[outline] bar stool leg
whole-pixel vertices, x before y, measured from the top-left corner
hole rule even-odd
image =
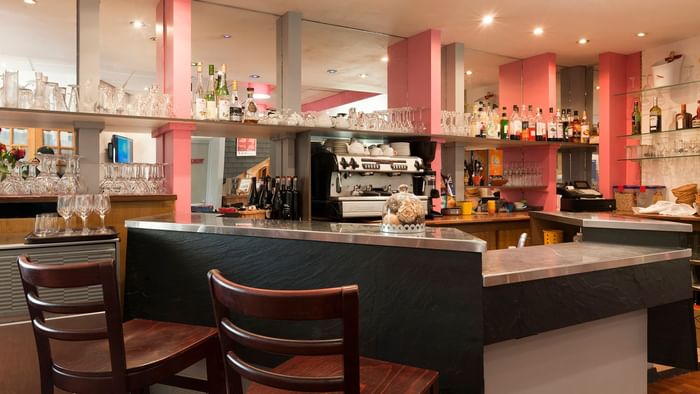
[[[207,353],[206,362],[207,374],[207,378],[209,393],[214,394],[226,394],[226,384],[225,380],[223,358],[222,359],[221,349],[218,341],[211,341],[210,349]]]

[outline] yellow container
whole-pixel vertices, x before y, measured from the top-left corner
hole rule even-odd
[[[489,214],[495,214],[496,212],[496,201],[494,200],[488,200],[487,203],[487,210]]]
[[[561,230],[555,230],[549,229],[551,230],[543,230],[544,236],[543,235],[544,240],[544,244],[554,244],[561,243],[563,240],[563,231]]]
[[[472,215],[473,207],[473,203],[470,201],[464,201],[466,202],[462,202],[461,205],[462,215],[466,216],[471,215]]]

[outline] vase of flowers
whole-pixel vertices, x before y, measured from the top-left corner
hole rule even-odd
[[[12,148],[8,150],[6,145],[0,143],[0,181],[4,180],[12,171],[15,167],[17,162],[23,158],[24,158],[26,153],[24,149],[18,148]]]

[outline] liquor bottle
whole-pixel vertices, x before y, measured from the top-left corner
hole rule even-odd
[[[662,132],[662,112],[657,102],[657,97],[653,97],[653,105],[650,110],[649,119],[649,127],[651,133]]]
[[[681,104],[681,111],[676,116],[676,129],[679,130],[684,129],[691,128],[692,122],[692,115],[686,111],[686,104]]]
[[[203,86],[202,63],[199,61],[196,65],[197,79],[196,84],[193,90],[193,105],[192,110],[193,118],[198,120],[202,120],[207,118],[207,107],[206,94]]]
[[[265,177],[263,180],[260,190],[260,194],[259,192],[257,196],[257,201],[255,205],[260,209],[266,208],[265,207],[267,199],[267,195],[269,184],[269,177]]]
[[[494,139],[500,139],[500,117],[498,114],[498,105],[494,104],[491,106],[491,110],[489,114],[489,130],[488,137]]]
[[[292,220],[300,220],[301,216],[300,203],[300,194],[298,190],[298,177],[294,176],[292,180],[291,203],[291,214]]]
[[[549,112],[547,126],[547,140],[552,141],[557,141],[557,128],[558,120],[556,115],[555,115],[553,107],[549,107]]]
[[[238,95],[238,89],[237,80],[232,80],[232,100],[230,110],[230,121],[235,122],[242,122],[243,118],[243,111]]]
[[[537,115],[536,111],[533,111],[533,106],[529,104],[527,108],[528,108],[527,114],[528,118],[528,141],[532,141],[536,140],[536,115]]]
[[[537,111],[537,115],[535,117],[535,137],[536,141],[547,141],[547,126],[544,119],[542,115],[542,109],[538,107]]]
[[[522,124],[522,120],[519,114],[518,105],[513,105],[513,111],[511,115],[510,126],[511,124],[510,140],[521,140]]]
[[[639,109],[639,102],[635,100],[634,104],[634,108],[632,114],[632,135],[637,135],[641,134],[641,113]]]
[[[478,109],[477,115],[478,133],[475,137],[483,138],[487,137],[486,136],[486,123],[484,122],[485,118],[485,115],[482,108],[481,105]]]
[[[227,67],[226,64],[222,64],[221,69],[219,75],[219,79],[216,92],[217,100],[218,120],[230,120],[230,111],[231,99],[228,88],[226,76]]]
[[[504,107],[502,107],[502,112],[500,122],[500,138],[503,139],[507,139],[508,137],[508,133],[509,123],[507,115],[507,109],[504,105]]]
[[[281,192],[282,186],[281,179],[278,175],[275,180],[275,185],[273,199],[272,198],[271,218],[277,220],[281,219],[282,213],[282,190]]]
[[[584,109],[581,121],[580,143],[584,144],[588,144],[590,140],[590,125],[588,120],[586,111]]]
[[[530,133],[530,127],[529,123],[530,119],[530,115],[527,111],[527,108],[525,104],[522,105],[521,122],[522,127],[521,129],[520,140],[524,141],[528,141],[530,136],[529,131]]]
[[[569,136],[569,142],[576,143],[581,143],[581,122],[579,118],[578,110],[575,110],[573,119],[570,123],[570,127],[572,132]]]
[[[573,119],[572,118],[571,109],[567,109],[566,112],[566,117],[564,123],[564,137],[563,142],[567,142],[571,139],[573,134],[572,123]]]
[[[284,183],[284,188],[282,210],[282,220],[290,220],[291,218],[292,194],[291,177],[286,177]]]
[[[209,64],[209,79],[206,96],[205,95],[206,103],[207,114],[206,118],[209,120],[217,120],[216,92],[215,94],[215,70],[214,65]]]
[[[258,109],[253,97],[254,92],[254,88],[248,86],[247,91],[247,98],[243,106],[243,123],[258,123],[258,114],[257,116]]]
[[[700,101],[699,99],[697,103],[698,105],[696,110],[696,114],[692,119],[691,124],[692,128],[700,128]]]
[[[251,178],[250,190],[249,194],[248,205],[251,206],[257,205],[258,198],[257,195],[257,180],[256,176]]]
[[[557,118],[557,122],[556,139],[557,142],[563,142],[565,141],[564,137],[564,133],[565,127],[564,122],[565,116],[564,111],[558,109],[556,114]]]

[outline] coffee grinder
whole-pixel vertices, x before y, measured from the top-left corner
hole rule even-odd
[[[431,168],[431,164],[435,157],[437,142],[431,141],[413,141],[410,144],[411,155],[420,157],[423,161],[424,169],[422,177],[414,177],[414,194],[419,195],[427,195],[427,213],[426,218],[431,219],[438,216],[442,216],[442,214],[433,210],[433,199],[440,199],[440,193],[436,186],[436,172]]]

